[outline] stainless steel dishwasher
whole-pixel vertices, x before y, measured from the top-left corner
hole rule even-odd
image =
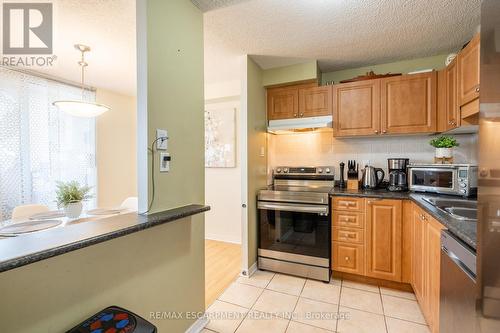
[[[476,252],[447,231],[442,231],[441,238],[441,263],[440,286],[440,333],[471,332],[475,332],[475,314],[476,292]]]

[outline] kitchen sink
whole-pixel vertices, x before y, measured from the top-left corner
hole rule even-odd
[[[477,220],[477,209],[468,208],[450,207],[445,208],[445,209],[448,213],[457,218],[462,219],[473,220]]]
[[[448,199],[429,197],[424,197],[423,199],[428,202],[437,207],[455,207],[473,209],[477,209],[477,201],[468,200],[460,199]]]
[[[471,221],[477,221],[477,201],[460,199],[455,199],[428,197],[424,197],[423,200],[424,200],[447,214],[452,217],[457,219]]]

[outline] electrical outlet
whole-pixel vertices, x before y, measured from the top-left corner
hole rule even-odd
[[[160,172],[169,172],[170,170],[170,162],[171,158],[169,153],[160,153],[159,156],[160,167],[159,168]]]
[[[157,129],[156,132],[156,139],[158,140],[156,143],[156,149],[159,150],[167,150],[168,148],[168,134],[167,130],[161,129]],[[163,139],[160,138],[165,138]]]

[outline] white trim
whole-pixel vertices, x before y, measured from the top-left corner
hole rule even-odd
[[[248,277],[250,277],[258,270],[257,263],[256,261],[249,269],[248,272]]]
[[[248,149],[248,132],[247,128],[248,110],[248,86],[247,82],[248,76],[247,72],[248,62],[248,54],[241,57],[240,69],[241,79],[241,91],[240,128],[240,146],[241,180],[241,224],[241,232],[242,236],[241,238],[242,250],[241,273],[246,273],[247,277],[249,272],[248,251],[248,161],[247,157]]]
[[[204,239],[218,241],[228,243],[239,245],[242,245],[240,241],[234,240],[229,237],[223,235],[211,234],[206,234]]]
[[[195,321],[185,332],[186,333],[198,333],[202,331],[208,323],[208,318],[207,318],[204,316]]]
[[[137,53],[137,173],[138,205],[138,211],[141,212],[147,211],[149,199],[149,190],[148,163],[149,159],[148,152],[148,136],[147,87],[148,68],[147,61],[148,57],[147,50],[147,1],[143,0],[136,1],[136,19]]]

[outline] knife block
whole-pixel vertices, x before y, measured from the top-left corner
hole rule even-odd
[[[359,188],[359,181],[356,179],[348,179],[347,182],[347,189],[350,190],[358,190]]]

